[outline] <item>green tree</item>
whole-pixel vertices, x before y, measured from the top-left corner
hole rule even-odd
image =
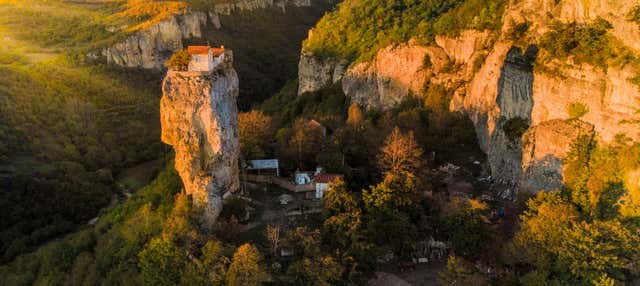
[[[305,257],[292,263],[292,264],[287,270],[287,274],[289,281],[295,285],[326,286],[336,285],[340,280],[342,272],[342,267],[331,255],[317,255],[319,256]]]
[[[342,267],[338,261],[332,256],[324,253],[321,248],[321,235],[319,230],[303,227],[300,227],[288,232],[284,240],[284,245],[293,251],[296,258],[287,270],[287,281],[295,285],[335,285],[340,279],[342,272]]]
[[[347,124],[353,126],[357,126],[363,123],[365,119],[364,112],[363,114],[362,110],[358,104],[354,102],[349,106],[348,111]]]
[[[339,180],[331,184],[328,191],[324,194],[322,202],[325,210],[327,210],[334,214],[346,213],[350,213],[359,211],[360,200],[358,196],[353,192],[347,189],[346,183],[341,180]]]
[[[438,274],[437,280],[439,284],[445,286],[468,285],[490,285],[487,280],[480,274],[475,272],[469,267],[465,266],[460,259],[454,256],[450,256],[447,261],[447,265],[446,269]]]
[[[371,214],[367,225],[367,238],[375,244],[375,245],[388,247],[397,254],[402,255],[406,255],[410,254],[412,247],[418,236],[418,232],[416,226],[412,224],[407,214],[398,210],[393,210],[386,212],[376,212]]]
[[[408,172],[402,173],[396,173],[388,172],[385,177],[384,181],[373,187],[369,190],[363,190],[362,195],[366,207],[370,212],[383,211],[389,212],[398,209],[398,208],[410,206],[417,202],[418,179],[412,174]]]
[[[140,268],[141,274],[145,285],[178,285],[181,277],[186,260],[183,250],[180,249],[171,241],[160,238],[153,238],[138,255],[139,260],[138,264]]]
[[[589,191],[586,185],[591,174],[591,167],[590,169],[591,158],[597,145],[594,139],[588,136],[581,136],[572,142],[571,148],[566,160],[566,165],[563,174],[566,185],[570,192],[572,201],[578,205],[584,213],[592,214],[594,204],[589,195]]]
[[[637,272],[639,267],[634,265],[634,261],[640,261],[640,251],[637,247],[640,243],[640,238],[637,232],[633,232],[622,226],[618,221],[595,221],[591,222],[581,222],[563,232],[564,240],[557,246],[558,260],[561,265],[568,267],[570,273],[588,282],[595,281],[606,275],[621,280],[625,279],[624,273]]]
[[[193,259],[191,263],[188,266],[182,278],[181,283],[183,285],[225,285],[227,269],[231,262],[229,250],[234,251],[226,247],[219,241],[208,241],[201,249],[202,254],[200,259]]]
[[[173,209],[163,224],[163,239],[173,241],[177,243],[186,244],[196,239],[198,235],[198,231],[194,222],[196,218],[193,213],[192,198],[184,193],[178,193],[176,197]]]
[[[191,60],[191,56],[187,50],[182,50],[174,53],[166,63],[166,67],[179,71],[186,71],[188,68],[189,64]]]
[[[481,252],[488,237],[488,232],[484,229],[481,216],[477,211],[469,210],[463,210],[444,217],[443,222],[443,230],[447,240],[451,242],[456,252],[465,255],[470,255]]]
[[[312,165],[310,161],[311,159],[315,159],[315,155],[320,151],[324,135],[320,126],[312,124],[303,118],[296,120],[293,126],[293,133],[288,143],[289,149],[294,152],[298,164],[298,168],[304,169],[308,165]]]
[[[232,286],[256,286],[268,281],[271,279],[269,274],[263,264],[263,258],[262,256],[256,247],[250,244],[242,244],[236,251],[233,256],[233,259],[226,276],[227,285]]]

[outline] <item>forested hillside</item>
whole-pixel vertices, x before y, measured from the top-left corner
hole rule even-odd
[[[241,170],[242,188],[238,197],[228,198],[217,221],[210,228],[202,225],[202,209],[194,206],[173,166],[175,154],[160,142],[159,109],[161,74],[157,71],[121,68],[86,56],[95,51],[118,43],[172,15],[192,9],[204,10],[228,0],[84,0],[0,0],[0,187],[0,285],[365,285],[391,274],[416,284],[474,285],[636,285],[640,279],[640,149],[636,98],[640,69],[640,6],[615,1],[399,0],[345,0],[319,20],[304,43],[300,43],[323,9],[294,9],[284,18],[274,17],[278,7],[220,16],[221,30],[208,22],[201,37],[184,43],[224,45],[232,50],[240,84],[238,123],[240,166],[248,166],[248,160],[277,158],[283,181],[319,170],[336,178],[318,199],[315,184],[311,196],[289,192],[273,184],[249,181],[248,170]],[[322,78],[312,91],[298,92],[305,75],[296,80],[296,62],[302,52],[309,76]],[[365,97],[391,97],[384,105]]]
[[[0,115],[0,165],[3,171],[1,200],[2,216],[0,249],[3,263],[47,240],[75,229],[77,225],[84,224],[97,215],[98,211],[115,199],[114,195],[128,188],[138,188],[150,174],[128,177],[122,172],[143,162],[156,160],[164,155],[159,141],[157,77],[137,72],[83,64],[80,51],[85,50],[114,35],[105,30],[105,18],[116,6],[73,5],[55,1],[10,1],[0,6],[0,35],[4,39],[0,54]]]
[[[363,61],[370,60],[378,50],[389,45],[403,43],[413,38],[424,44],[432,43],[436,35],[454,36],[467,29],[487,30],[495,30],[500,28],[502,15],[507,1],[501,0],[482,1],[476,0],[463,0],[395,1],[367,0],[363,1],[345,1],[341,3],[339,9],[322,18],[314,29],[313,36],[306,40],[304,44],[304,49],[320,57],[335,57],[355,61]]]

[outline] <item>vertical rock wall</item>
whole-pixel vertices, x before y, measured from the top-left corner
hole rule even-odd
[[[162,141],[173,146],[175,153],[175,167],[183,181],[186,193],[192,196],[195,205],[204,209],[203,223],[208,227],[213,225],[222,209],[223,197],[239,190],[239,171],[238,162],[240,150],[238,135],[236,99],[238,95],[238,77],[232,66],[232,53],[227,49],[224,63],[212,73],[186,72],[168,71],[163,83],[163,96],[160,103],[162,132]]]
[[[464,31],[457,37],[436,37],[435,45],[426,47],[408,43],[381,49],[371,62],[358,64],[350,67],[336,79],[337,60],[311,60],[304,50],[300,64],[299,82],[301,91],[313,91],[324,87],[327,83],[342,79],[343,91],[357,102],[370,108],[385,109],[391,107],[410,94],[418,94],[422,91],[413,83],[430,82],[456,88],[450,108],[466,114],[474,123],[480,146],[486,153],[493,176],[500,182],[515,189],[535,191],[557,188],[562,180],[561,165],[573,140],[580,134],[585,134],[604,144],[611,142],[619,133],[640,141],[640,126],[624,123],[637,118],[640,90],[629,80],[636,76],[638,71],[629,65],[621,67],[609,67],[606,71],[586,64],[577,65],[570,60],[549,62],[541,69],[533,69],[532,65],[538,49],[533,45],[524,51],[516,47],[507,35],[513,23],[530,22],[526,37],[532,43],[536,43],[554,21],[586,23],[601,16],[613,24],[610,34],[636,52],[640,46],[640,27],[627,19],[627,14],[636,3],[632,1],[538,0],[510,1],[502,20],[503,27],[492,35],[477,31]],[[502,128],[508,120],[517,118],[529,123],[530,130],[522,138],[509,138]],[[583,104],[589,111],[577,122],[569,116],[568,107],[573,104]],[[431,56],[431,67],[421,66],[418,62],[422,54]],[[456,63],[456,71],[444,71],[440,67],[452,62]]]

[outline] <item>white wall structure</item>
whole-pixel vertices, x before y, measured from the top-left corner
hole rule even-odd
[[[311,178],[309,174],[310,173],[302,172],[296,172],[295,175],[295,183],[298,185],[303,185],[308,184],[311,182]]]
[[[208,46],[189,46],[187,50],[191,56],[191,61],[188,67],[188,71],[197,72],[210,72],[214,70],[216,66],[223,62],[224,58],[224,47],[218,48],[212,48]]]

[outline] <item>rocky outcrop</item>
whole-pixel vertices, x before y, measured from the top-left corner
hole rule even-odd
[[[216,4],[211,8],[211,12],[219,15],[230,15],[237,12],[246,11],[251,11],[259,9],[264,9],[272,7],[280,8],[284,12],[286,12],[286,6],[297,7],[308,7],[314,4],[312,0],[236,0],[226,3],[222,3]],[[313,0],[318,1],[320,0]]]
[[[300,95],[309,92],[317,91],[322,88],[338,82],[342,79],[348,62],[344,60],[326,59],[321,60],[311,54],[303,52],[301,55],[298,68],[299,82],[298,94]]]
[[[526,163],[527,151],[524,145],[514,148],[510,148],[502,133],[502,124],[506,120],[517,117],[527,120],[533,127],[570,118],[568,107],[572,104],[583,104],[589,111],[580,119],[590,125],[601,144],[611,142],[617,134],[623,134],[636,140],[640,139],[640,129],[624,122],[636,117],[637,103],[640,98],[640,91],[628,80],[635,76],[635,71],[629,67],[620,68],[612,67],[605,71],[585,64],[577,66],[571,62],[551,62],[544,68],[525,71],[522,65],[514,65],[514,60],[519,61],[531,59],[537,49],[532,45],[520,59],[509,40],[500,38],[487,58],[485,64],[473,78],[466,91],[461,110],[467,114],[475,124],[480,145],[487,153],[492,172],[498,181],[527,190],[546,189],[557,187],[559,183],[540,183],[535,177],[540,176],[539,180],[544,180],[544,174],[557,174],[563,156],[555,156],[560,160],[554,164],[548,163],[538,164],[532,169],[516,167]],[[567,0],[558,2],[542,0],[538,1],[524,1],[506,10],[503,31],[507,31],[511,21],[520,22],[526,20],[533,24],[528,33],[533,42],[548,30],[548,24],[555,20],[583,22],[601,16],[615,24],[612,34],[619,37],[620,30],[628,30],[628,22],[621,24],[629,4],[620,5],[618,1],[601,1],[590,8],[590,12],[578,13],[568,7],[583,7],[584,3],[593,1]],[[527,138],[529,144],[544,148],[547,141],[553,147],[553,139],[538,136]],[[640,40],[632,40],[639,34],[637,25],[632,35],[621,39],[631,48],[638,47]],[[570,144],[559,145],[566,153],[570,148]],[[616,11],[604,9],[608,5],[619,7]],[[574,137],[567,136],[565,142]],[[584,134],[586,127],[580,127]]]
[[[486,52],[482,47],[488,46],[489,34],[485,32],[467,31],[457,38],[441,37],[436,37],[437,45],[428,47],[420,45],[412,40],[405,44],[390,46],[379,51],[371,62],[363,62],[349,68],[342,79],[343,92],[356,102],[369,108],[388,109],[399,103],[411,94],[417,95],[421,94],[427,82],[441,84],[447,87],[457,86],[469,80],[473,73],[473,62]],[[302,73],[299,80],[303,81],[304,75]]]
[[[183,43],[183,39],[192,38],[198,38],[202,36],[202,32],[201,28],[207,21],[207,14],[200,12],[188,12],[184,14],[171,17],[164,19],[144,30],[138,31],[124,40],[111,46],[89,54],[89,58],[103,58],[109,63],[129,68],[160,69],[164,68],[164,64],[171,54],[176,51],[184,48]]]
[[[522,157],[521,172],[522,176],[519,180],[519,190],[536,192],[542,190],[548,191],[563,188],[563,161],[567,157],[571,144],[580,137],[590,141],[594,139],[595,134],[593,125],[577,119],[570,120],[551,120],[532,127],[522,136]]]
[[[203,38],[203,31],[208,24],[217,29],[222,29],[220,16],[274,7],[286,13],[286,7],[309,7],[316,4],[315,2],[322,3],[331,2],[331,0],[238,0],[212,5],[208,12],[193,11],[188,10],[181,14],[168,17],[145,29],[137,31],[127,37],[122,41],[112,45],[92,52],[87,55],[89,59],[98,60],[102,59],[108,63],[130,68],[138,68],[162,70],[166,61],[172,53],[184,48],[183,42],[195,38]],[[128,27],[121,27],[118,29],[123,30]]]
[[[594,125],[596,131],[601,141],[606,142],[611,142],[617,134],[624,134],[635,139],[640,139],[639,134],[640,130],[636,126],[623,123],[627,120],[637,118],[638,104],[640,97],[638,87],[631,83],[629,79],[636,76],[635,72],[630,69],[611,68],[605,72],[586,65],[563,68],[563,78],[558,78],[548,74],[540,73],[535,73],[533,100],[536,104],[531,112],[531,120],[535,124],[554,119],[565,119],[569,117],[568,110],[569,105],[578,103],[588,107],[588,112],[581,119]]]
[[[628,21],[626,15],[636,3],[628,1],[536,0],[511,2],[505,12],[501,32],[493,34],[469,30],[456,37],[436,37],[434,46],[421,46],[411,42],[381,49],[372,61],[351,66],[344,74],[342,81],[343,91],[355,101],[367,107],[383,109],[390,108],[411,94],[420,94],[426,82],[437,83],[455,89],[450,109],[465,113],[474,123],[480,146],[486,153],[493,176],[500,182],[510,187],[530,190],[555,188],[561,185],[561,163],[575,134],[591,134],[601,143],[611,142],[619,133],[640,141],[640,127],[624,123],[637,117],[637,105],[640,95],[638,88],[629,80],[637,75],[637,70],[632,67],[610,67],[607,71],[584,64],[577,65],[570,61],[550,63],[533,68],[538,51],[535,44],[555,20],[585,22],[601,17],[611,22],[614,27],[610,33],[631,49],[640,50],[640,29],[635,23]],[[307,66],[301,61],[299,81],[307,92],[324,87],[329,79],[335,80],[333,69],[325,67],[335,65],[335,60],[328,62],[319,61]],[[531,23],[526,39],[533,45],[518,49],[506,35],[514,22],[519,23],[524,21]],[[532,125],[526,136],[514,140],[503,131],[504,124],[513,118]],[[566,123],[570,118],[568,107],[575,104],[584,105],[589,111],[580,118],[580,125]],[[551,154],[548,161],[539,156],[544,153]],[[558,128],[561,134],[554,134],[552,128]],[[558,142],[546,137],[559,136]],[[424,57],[429,56],[430,64],[425,64]]]
[[[358,64],[349,69],[344,76],[342,83],[343,90],[355,102],[368,108],[376,108],[387,109],[401,102],[411,92],[417,94],[423,87],[427,77],[428,67],[424,67],[425,57],[429,59],[436,56],[437,51],[431,51],[427,48],[412,43],[395,47],[391,46],[380,51],[373,61]]]
[[[239,174],[238,161],[240,152],[238,134],[236,100],[239,92],[237,75],[232,66],[232,52],[227,49],[224,63],[211,73],[168,71],[163,83],[163,96],[160,103],[162,135],[162,142],[172,145],[175,151],[175,167],[183,181],[186,193],[192,196],[195,205],[204,208],[204,226],[212,226],[222,209],[223,197],[239,190]]]

